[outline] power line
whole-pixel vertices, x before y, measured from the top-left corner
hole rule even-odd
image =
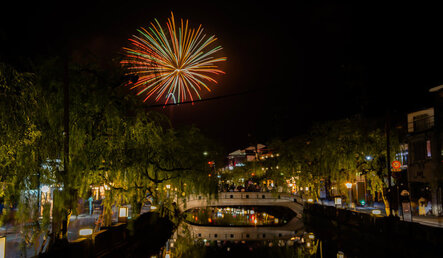
[[[255,92],[259,90],[260,89],[252,89],[254,90],[243,91],[245,92],[236,93],[225,95],[214,97],[204,99],[200,99],[191,101],[187,101],[176,103],[158,104],[146,106],[147,108],[158,107],[174,106],[175,105],[188,104],[200,102],[210,101],[220,99],[226,98],[230,97],[243,95]]]

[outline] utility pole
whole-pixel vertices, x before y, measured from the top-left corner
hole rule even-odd
[[[69,161],[69,118],[70,120],[69,113],[69,76],[68,78],[69,73],[68,68],[69,70],[68,63],[68,56],[66,56],[64,62],[64,77],[63,82],[64,88],[63,86],[64,100],[64,114],[63,118],[64,126],[64,161],[63,172],[65,177],[66,177],[68,173]]]
[[[386,154],[387,159],[388,179],[388,199],[390,216],[393,216],[392,211],[392,191],[391,184],[392,186],[391,177],[392,177],[390,155],[390,113],[389,109],[388,109],[386,117],[385,130],[386,134],[386,138],[387,156]]]

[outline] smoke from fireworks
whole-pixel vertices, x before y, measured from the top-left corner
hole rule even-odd
[[[180,26],[177,27],[172,13],[166,24],[166,29],[164,30],[156,19],[148,29],[142,28],[138,29],[139,35],[129,39],[131,43],[130,47],[124,48],[125,56],[121,63],[127,70],[127,74],[139,76],[139,80],[135,83],[128,84],[131,88],[138,91],[137,95],[146,95],[144,101],[154,97],[156,102],[163,97],[166,105],[171,99],[174,103],[179,103],[185,101],[192,101],[196,98],[201,99],[200,92],[203,88],[211,92],[209,85],[217,82],[212,76],[225,73],[215,65],[220,62],[226,61],[226,57],[215,57],[213,56],[223,48],[220,46],[210,47],[216,40],[215,36],[208,37],[204,34],[201,25],[196,29],[189,28],[188,20],[180,22]]]

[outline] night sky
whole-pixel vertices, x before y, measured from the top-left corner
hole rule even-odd
[[[96,1],[92,3],[74,1],[70,4],[54,5],[48,3],[14,4],[0,19],[1,59],[9,60],[16,57],[30,57],[52,53],[67,43],[75,53],[89,52],[105,63],[118,56],[130,36],[141,26],[147,26],[155,17],[164,25],[172,10],[176,18],[189,19],[192,26],[202,24],[208,34],[215,34],[228,60],[224,66],[226,72],[212,92],[202,95],[206,98],[245,93],[240,95],[189,105],[181,105],[158,110],[168,115],[176,126],[195,124],[211,137],[224,144],[228,151],[241,148],[255,140],[263,142],[274,137],[286,138],[306,131],[313,122],[341,118],[360,113],[369,116],[383,116],[388,106],[399,114],[430,105],[426,93],[429,88],[443,84],[443,23],[438,6],[419,4],[368,4],[334,3],[315,1],[269,1],[259,4],[252,1],[200,1],[178,1],[121,1],[114,3],[107,1]]]

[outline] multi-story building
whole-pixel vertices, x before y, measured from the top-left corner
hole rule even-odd
[[[244,166],[246,162],[249,162],[258,160],[262,155],[266,155],[268,152],[265,145],[261,144],[258,144],[254,146],[250,146],[244,149],[240,149],[228,154],[228,169],[232,170],[234,167],[243,166]]]
[[[443,125],[443,85],[429,90],[435,97],[434,105],[430,107],[407,114],[408,126],[408,182],[412,201],[417,203],[421,197],[432,203],[432,214],[437,215],[442,214],[442,197],[443,175],[442,157],[443,155]]]

